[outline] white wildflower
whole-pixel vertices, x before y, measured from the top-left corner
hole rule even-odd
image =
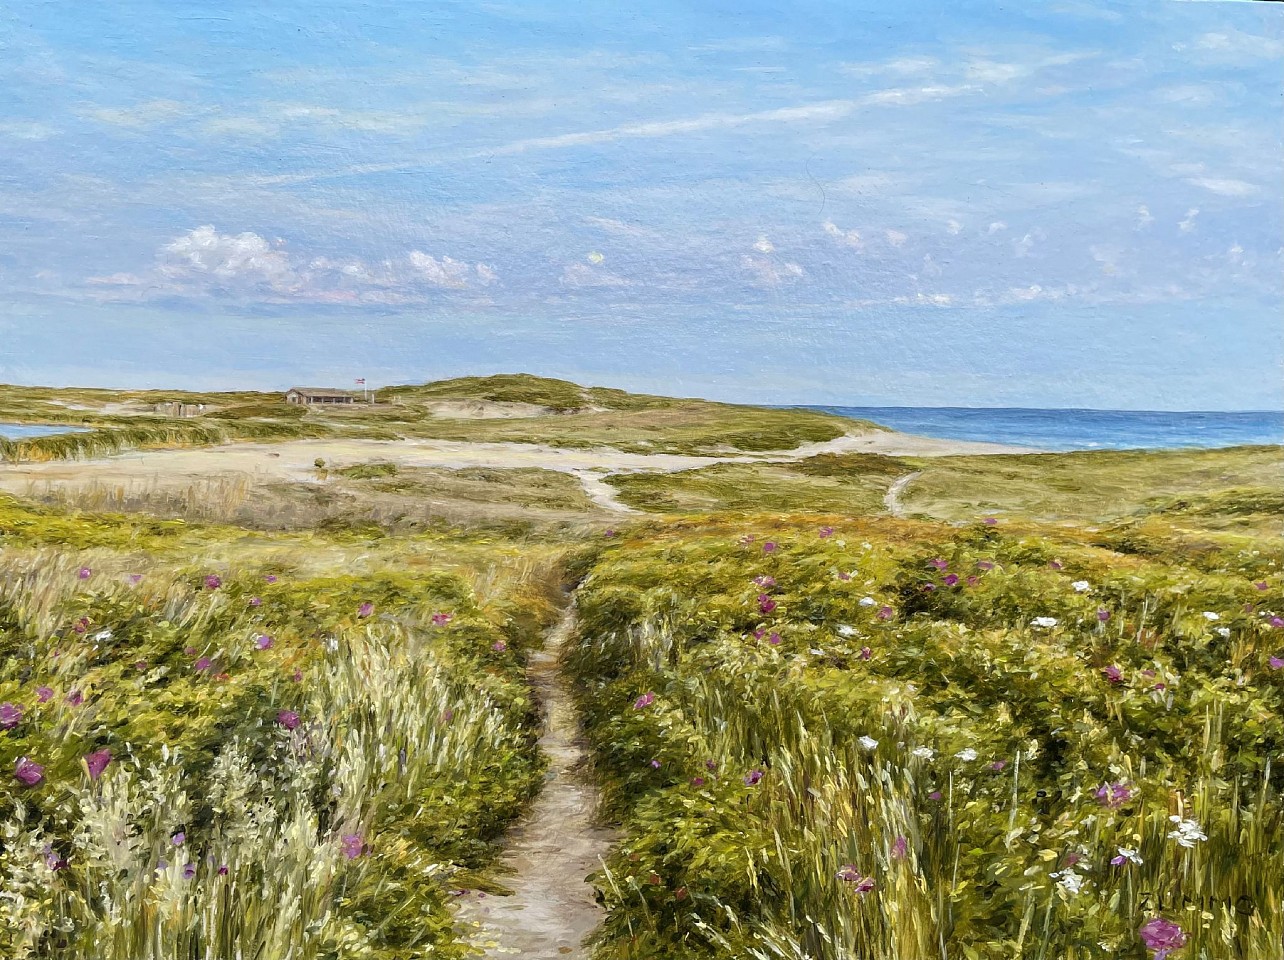
[[[858,739],[858,743],[865,749],[871,751],[877,748],[878,744],[877,740],[867,735],[864,735]]]
[[[825,652],[821,649],[817,648],[810,648],[809,652],[813,655],[818,656],[824,656]]]
[[[877,601],[872,597],[866,596],[859,601],[859,605],[866,607],[872,606],[876,605]]]
[[[1085,593],[1091,590],[1091,586],[1088,581],[1080,580],[1072,583],[1071,585],[1074,590],[1079,593]]]
[[[1173,815],[1168,818],[1176,826],[1167,836],[1181,846],[1187,848],[1193,848],[1197,843],[1208,839],[1202,830],[1200,825],[1197,821]]]
[[[1229,638],[1231,634],[1231,630],[1226,627],[1218,627],[1215,632],[1221,637],[1224,638]]]
[[[104,629],[94,634],[92,638],[94,641],[103,642],[110,640],[113,635],[111,629]]]
[[[855,628],[849,625],[844,624],[838,626],[837,631],[842,637],[850,637],[856,634]]]
[[[1051,617],[1044,616],[1034,618],[1030,625],[1042,628],[1052,628],[1057,626],[1058,622],[1057,618]]]
[[[1220,614],[1212,611],[1204,611],[1203,617],[1210,622],[1214,622],[1220,620],[1221,618]]]
[[[1079,894],[1082,890],[1085,878],[1068,868],[1067,870],[1049,875],[1057,880],[1058,884],[1064,891],[1073,896]]]
[[[1138,865],[1143,864],[1143,859],[1140,857],[1139,852],[1135,849],[1120,847],[1118,849],[1118,858]]]
[[[979,755],[975,749],[969,747],[962,750],[955,754],[955,758],[967,762],[975,761]]]
[[[932,760],[936,754],[932,748],[924,746],[920,746],[915,748],[911,751],[911,755],[918,758],[926,760]]]

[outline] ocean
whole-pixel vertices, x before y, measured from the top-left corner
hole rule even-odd
[[[85,428],[72,426],[4,423],[0,421],[0,438],[12,440],[77,432],[84,432]]]
[[[1222,447],[1246,444],[1284,444],[1284,412],[1184,412],[1053,409],[925,407],[858,407],[809,405],[805,408],[819,410],[850,418],[870,420],[899,431],[931,437],[1030,446],[1049,451],[1112,449]]]

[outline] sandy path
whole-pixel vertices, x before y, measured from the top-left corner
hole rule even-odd
[[[898,478],[889,488],[884,497],[884,504],[889,514],[894,517],[905,517],[905,512],[903,505],[899,499],[909,484],[922,475],[922,471],[915,471]]]
[[[598,925],[603,915],[585,878],[598,869],[616,834],[595,823],[596,790],[580,769],[587,753],[579,738],[577,719],[566,683],[558,668],[559,655],[574,633],[573,607],[548,634],[544,648],[531,657],[527,677],[545,711],[545,727],[539,746],[550,762],[545,786],[532,805],[527,818],[511,831],[502,864],[513,873],[502,879],[515,893],[507,898],[469,893],[457,900],[459,926],[475,945],[484,948],[486,957],[519,957],[525,960],[557,960],[587,956],[580,944]]]

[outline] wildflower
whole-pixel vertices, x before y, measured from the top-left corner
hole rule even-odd
[[[107,628],[99,631],[93,635],[92,639],[97,642],[103,643],[112,639],[113,633],[111,629]]]
[[[877,617],[882,620],[889,620],[894,616],[894,612],[892,608],[888,606],[882,606],[877,614]]]
[[[928,760],[934,759],[935,753],[932,748],[925,746],[920,746],[911,750],[911,755],[917,758]]]
[[[778,607],[776,601],[766,594],[760,594],[757,599],[760,612],[764,614],[769,614]]]
[[[278,712],[277,719],[278,724],[287,730],[291,731],[296,730],[300,723],[300,717],[296,712],[288,710],[282,710]]]
[[[989,769],[994,772],[1002,772],[1007,765],[1007,761],[1003,760],[993,761],[989,766]]]
[[[256,650],[267,650],[272,648],[274,641],[270,635],[263,634],[258,636],[255,643]]]
[[[1118,809],[1128,802],[1132,797],[1134,792],[1131,787],[1121,782],[1106,784],[1099,787],[1095,795],[1100,804],[1111,809]]]
[[[17,761],[14,777],[27,786],[34,786],[40,783],[44,777],[44,766],[34,762],[24,756]]]
[[[109,749],[104,749],[92,752],[84,757],[84,761],[91,780],[96,781],[100,777],[112,760],[112,755]]]
[[[189,862],[184,865],[182,874],[185,879],[191,879],[195,877],[197,869],[194,863]]]
[[[448,613],[434,613],[431,618],[432,625],[440,627],[449,624],[453,618],[453,615]]]
[[[185,832],[179,831],[172,835],[171,840],[172,845],[177,846],[182,846],[185,842]]]
[[[140,671],[145,671],[148,667],[148,661],[144,660],[137,660],[133,665],[134,669]]]
[[[854,636],[857,632],[855,628],[849,625],[844,624],[837,627],[837,632],[840,636],[847,637]]]
[[[817,648],[810,648],[809,651],[812,655],[817,656],[824,656],[825,652],[821,649]]]
[[[220,577],[214,574],[206,575],[204,582],[207,589],[214,590],[220,588],[222,585],[222,581]]]
[[[826,538],[832,535],[834,531],[832,527],[828,526],[824,526],[819,530],[818,535],[822,538]]]
[[[712,759],[707,759],[705,762],[705,767],[707,771],[713,772],[717,770],[717,762]]]
[[[764,774],[760,769],[756,769],[745,775],[744,782],[746,786],[753,786],[758,784],[761,780]]]
[[[852,578],[853,574],[845,572],[840,571],[837,575],[838,579],[845,582],[850,581]]]
[[[360,835],[352,834],[342,836],[341,841],[342,852],[346,859],[351,860],[359,858],[365,850],[365,843],[363,839]]]
[[[80,580],[88,580],[92,575],[92,569],[88,567],[81,567],[78,572],[78,576]]]
[[[935,583],[931,583],[929,582],[922,587],[924,592],[932,592],[936,590],[936,586]]]
[[[82,704],[84,700],[82,692],[76,689],[71,690],[66,697],[66,702],[71,706],[78,706]]]
[[[1055,617],[1042,616],[1034,618],[1030,625],[1042,628],[1053,628],[1057,626],[1058,621]]]
[[[937,790],[929,793],[929,799],[935,801],[939,801],[942,799],[942,795],[941,791]]]
[[[1216,629],[1217,635],[1223,638],[1229,638],[1231,634],[1231,630],[1227,627],[1220,627]]]
[[[1214,622],[1220,620],[1221,618],[1220,614],[1212,611],[1204,611],[1203,616],[1207,621]]]
[[[662,765],[661,761],[658,759],[652,759],[650,762],[650,766],[655,769],[660,769]]]
[[[1122,671],[1118,666],[1113,665],[1102,668],[1102,673],[1111,684],[1118,684],[1123,682],[1123,676]]]
[[[905,858],[908,846],[906,837],[898,835],[894,841],[891,850],[891,855],[893,859],[900,860]]]
[[[994,569],[995,565],[992,561],[986,560],[981,560],[976,563],[977,568],[983,571],[989,571]]]
[[[1088,581],[1080,580],[1072,582],[1071,587],[1078,593],[1085,593],[1091,591],[1091,586]]]
[[[1269,622],[1272,627],[1279,628],[1284,628],[1284,618],[1277,616],[1271,618]]]
[[[249,606],[254,607],[259,607],[263,601],[258,597],[251,597],[249,601]]]
[[[496,652],[505,652],[507,648],[506,642],[502,640],[499,640],[492,644],[492,649]]]
[[[836,874],[837,878],[853,885],[852,889],[857,893],[862,894],[868,893],[875,888],[875,882],[872,877],[866,877],[860,874],[854,865],[846,864]]]
[[[291,680],[297,683],[303,681],[303,674],[300,668],[296,668],[291,676]]]
[[[36,692],[38,702],[43,703],[47,702],[53,697],[54,693],[53,689],[47,686],[39,686]]]
[[[655,699],[655,693],[648,691],[636,699],[633,705],[634,710],[641,710],[651,705]]]
[[[1256,589],[1260,591],[1265,591],[1269,588],[1269,584],[1265,581],[1255,583]]]
[[[955,758],[965,762],[970,762],[976,760],[978,756],[977,750],[969,747],[962,750],[955,754]]]
[[[1116,866],[1122,866],[1128,863],[1139,865],[1144,863],[1137,850],[1129,848],[1119,847],[1117,855],[1110,860],[1111,865]]]
[[[609,529],[604,532],[604,536],[607,538],[612,538],[616,536],[616,531],[613,529]]]
[[[130,584],[136,586],[142,581],[143,577],[141,574],[135,574],[137,573],[128,575],[127,579]]]
[[[943,578],[943,583],[947,586],[953,586],[957,585],[959,581],[959,577],[954,574],[949,574]]]
[[[209,670],[212,665],[211,659],[207,657],[200,657],[193,665],[193,669],[198,672],[203,672]]]
[[[276,575],[269,574],[264,577],[264,581],[269,584],[273,584],[279,581]]]
[[[868,596],[861,598],[858,602],[861,607],[869,607],[874,606],[878,603],[873,597]]]
[[[23,710],[21,706],[15,705],[9,702],[0,703],[0,729],[10,730],[14,728],[21,722],[23,715]]]
[[[1051,569],[1056,570],[1060,570],[1064,567],[1060,562],[1056,560],[1051,560],[1048,565]]]
[[[1102,623],[1108,622],[1111,618],[1111,614],[1109,610],[1103,607],[1104,608],[1098,608],[1096,616],[1098,621]]]
[[[948,568],[948,561],[938,557],[930,561],[930,565],[937,569],[942,571]]]
[[[777,582],[774,577],[767,575],[759,575],[753,579],[753,582],[760,587],[767,588],[771,588],[776,586]]]
[[[1067,893],[1072,896],[1078,895],[1082,890],[1084,878],[1073,870],[1068,869],[1057,873],[1050,874],[1050,876],[1057,880],[1058,886]]]
[[[992,526],[998,524],[998,519],[993,517],[988,517],[983,520],[983,523],[986,525]]]
[[[706,782],[704,777],[698,776],[691,780],[692,785],[698,787],[702,787]]]
[[[770,553],[775,552],[777,548],[777,543],[769,541],[764,543],[762,549],[764,553]]]
[[[73,626],[73,631],[80,636],[86,633],[90,622],[88,618],[82,617]]]
[[[1277,656],[1271,656],[1268,661],[1270,668],[1274,670],[1279,670],[1284,669],[1284,658]]]
[[[879,741],[867,735],[863,735],[858,739],[858,743],[865,749],[871,751],[876,750]]]
[[[1172,815],[1168,819],[1176,826],[1167,836],[1181,846],[1185,848],[1193,848],[1197,843],[1208,840],[1203,832],[1198,822],[1190,819],[1184,819],[1176,815]]]
[[[68,860],[59,856],[50,844],[46,844],[43,849],[43,858],[46,865],[50,870],[56,872],[68,867]]]
[[[867,646],[863,646],[858,655],[859,659],[867,661],[872,658],[872,649]]]
[[[1144,945],[1153,953],[1153,960],[1165,960],[1175,950],[1179,949],[1187,944],[1187,936],[1179,924],[1160,918],[1152,918],[1142,925],[1139,932]]]
[[[769,636],[768,640],[770,644],[775,645],[779,645],[781,642],[781,635],[777,632],[772,632]]]
[[[228,866],[225,863],[217,868],[217,874],[220,876],[225,876],[228,874],[229,870]]]
[[[373,603],[367,601],[362,603],[359,607],[357,613],[358,617],[363,618],[369,617],[373,613],[374,609]]]
[[[973,587],[979,584],[979,577],[971,575],[966,578],[966,582],[967,586]]]

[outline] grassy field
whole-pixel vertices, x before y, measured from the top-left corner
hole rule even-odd
[[[1279,715],[1284,705],[1284,474],[1278,447],[1211,451],[915,458],[846,453],[607,478],[634,517],[605,514],[575,475],[546,469],[418,468],[374,459],[317,466],[292,480],[214,475],[186,486],[45,487],[0,500],[0,956],[113,960],[183,956],[330,960],[473,956],[450,907],[460,889],[504,893],[495,855],[543,782],[536,703],[524,674],[528,656],[572,599],[579,627],[563,667],[578,702],[608,818],[624,837],[595,881],[607,909],[594,960],[1109,960],[1151,958],[1142,929],[1169,936],[1174,960],[1263,960],[1284,943],[1284,845]],[[0,419],[40,419],[45,404],[72,402],[110,446],[211,443],[250,435],[507,439],[683,452],[796,445],[837,429],[828,419],[621,393],[532,378],[499,376],[396,389],[371,409],[301,413],[265,395],[204,395],[205,416],[177,419],[154,412],[176,395],[10,390]],[[899,497],[908,520],[885,516],[888,488],[915,473]],[[25,457],[75,454],[56,445],[7,452]]]

